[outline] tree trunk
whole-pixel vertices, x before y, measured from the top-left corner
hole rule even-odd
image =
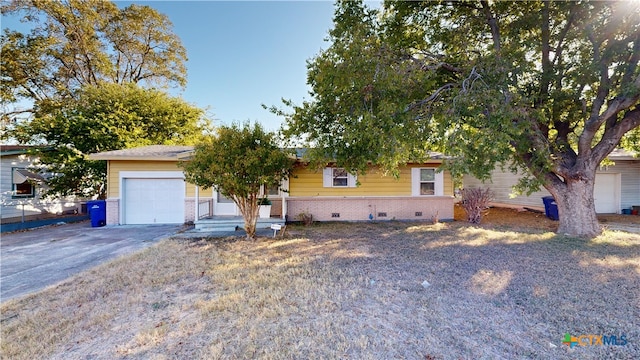
[[[246,216],[245,214],[244,218],[245,222],[245,226],[244,226],[246,234],[247,239],[252,240],[256,239],[255,238],[256,228],[257,215],[252,215]]]
[[[247,239],[254,240],[256,236],[256,225],[259,213],[259,208],[256,201],[255,197],[252,199],[234,199],[234,201],[238,206],[241,213],[244,219],[244,230],[245,230]]]
[[[596,214],[593,194],[594,190],[595,174],[595,170],[592,174],[584,174],[578,179],[570,179],[562,183],[549,186],[548,189],[554,197],[558,207],[559,223],[558,234],[562,234],[576,237],[589,238],[593,238],[601,233],[601,229],[597,219]]]

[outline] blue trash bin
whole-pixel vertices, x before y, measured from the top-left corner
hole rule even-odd
[[[94,200],[87,202],[87,207],[92,227],[101,227],[106,225],[106,200]]]
[[[554,198],[553,196],[547,196],[542,198],[545,208],[545,215],[550,219],[555,221],[559,220],[558,208]]]

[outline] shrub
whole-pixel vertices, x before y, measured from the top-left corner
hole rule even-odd
[[[301,212],[303,213],[298,214],[298,218],[305,226],[309,226],[313,223],[313,219],[312,214],[305,212]]]
[[[488,188],[470,188],[466,189],[462,189],[461,192],[462,199],[461,204],[467,215],[468,222],[474,224],[480,224],[482,219],[483,211],[489,208],[489,204],[494,198],[493,192]]]

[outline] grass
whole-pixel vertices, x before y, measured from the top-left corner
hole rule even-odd
[[[392,222],[379,224],[324,224],[290,229],[287,239],[262,239],[254,243],[243,239],[171,239],[129,257],[124,257],[81,274],[63,284],[24,298],[9,301],[0,305],[1,336],[0,357],[15,359],[53,358],[58,359],[178,359],[191,358],[214,359],[256,358],[269,359],[315,358],[388,359],[507,359],[530,358],[565,359],[632,359],[640,357],[640,234],[608,231],[591,242],[558,236],[547,230],[504,226],[469,227],[458,222],[432,225]],[[626,346],[578,346],[571,349],[560,342],[567,331],[575,336],[583,334],[627,336]]]

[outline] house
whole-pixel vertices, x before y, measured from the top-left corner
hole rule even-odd
[[[600,166],[596,174],[594,190],[594,200],[597,213],[621,213],[621,210],[640,205],[640,159],[633,153],[618,149],[610,154],[608,158],[614,164]],[[551,194],[544,188],[528,196],[524,195],[512,196],[512,187],[517,184],[522,175],[516,174],[498,169],[494,169],[489,180],[484,183],[472,176],[464,176],[463,181],[464,187],[488,187],[495,193],[494,205],[512,207],[525,207],[542,210],[544,206],[541,198]]]
[[[453,219],[453,182],[449,173],[436,171],[443,159],[434,158],[425,164],[411,164],[402,168],[398,178],[386,175],[376,167],[358,178],[335,166],[328,166],[323,169],[313,169],[299,158],[296,163],[292,177],[278,188],[264,190],[273,203],[271,216],[296,221],[301,213],[311,214],[314,220],[323,221],[412,220]],[[177,165],[180,160],[188,160],[193,148],[188,146],[170,146],[157,145],[92,154],[91,160],[107,160],[107,225],[126,224],[181,223],[193,221],[209,216],[240,215],[239,211],[233,202],[212,189],[205,190],[184,181],[184,171]]]
[[[35,171],[31,171],[37,162],[37,157],[29,153],[33,146],[17,145],[0,145],[0,193],[1,215],[2,219],[12,218],[49,213],[59,214],[69,212],[81,212],[81,201],[72,197],[57,199],[43,198],[43,193],[46,189],[44,176]]]

